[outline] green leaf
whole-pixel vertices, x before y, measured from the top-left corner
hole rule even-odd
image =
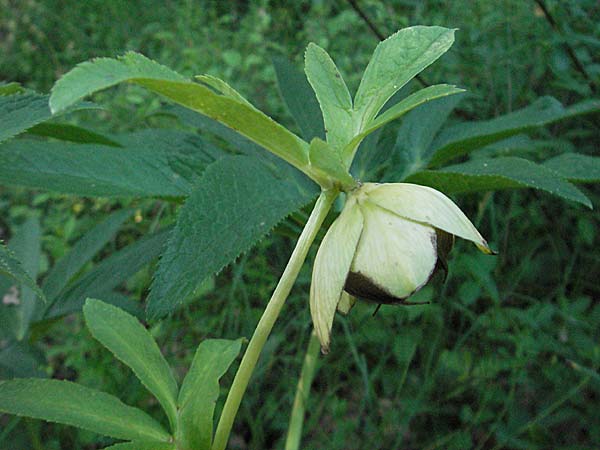
[[[322,111],[328,144],[336,151],[340,151],[354,135],[354,129],[352,99],[347,87],[335,64],[326,51],[314,43],[310,43],[306,49],[305,58],[305,71],[307,78],[315,93]]]
[[[81,143],[107,145],[109,146],[120,147],[120,144],[113,140],[105,136],[82,127],[69,124],[59,123],[46,123],[41,123],[27,130],[29,134],[57,139],[60,140]]]
[[[109,447],[106,447],[102,450],[177,450],[176,445],[171,443],[164,443],[152,441],[148,442],[134,441],[136,442],[129,442],[116,444]]]
[[[363,127],[363,131],[354,137],[344,148],[342,152],[342,157],[346,165],[350,164],[359,145],[364,138],[386,124],[400,117],[416,107],[433,100],[462,92],[465,90],[449,85],[442,84],[427,87],[416,92],[410,95],[387,110],[374,120]]]
[[[591,208],[592,204],[588,198],[572,184],[565,180],[557,173],[540,165],[521,158],[510,157],[490,159],[476,159],[463,164],[455,165],[438,170],[428,170],[417,173],[408,177],[406,181],[429,186],[448,194],[472,192],[486,190],[496,190],[514,188],[532,188],[542,190],[565,199],[583,204]]]
[[[349,174],[341,160],[338,154],[328,143],[318,138],[311,140],[309,154],[311,166],[317,171],[321,173],[324,178],[329,177],[334,177],[344,185],[351,186],[356,184],[351,175]]]
[[[157,399],[167,414],[172,430],[177,427],[177,415],[176,400],[178,388],[170,368],[160,351],[156,343],[150,334],[137,319],[119,308],[105,303],[101,301],[87,298],[83,310],[87,326],[93,336],[116,356],[120,361],[129,366],[142,383]]]
[[[68,283],[106,244],[116,233],[121,226],[132,214],[133,210],[125,209],[112,214],[96,225],[81,238],[77,242],[70,251],[53,266],[46,277],[42,286],[44,291],[49,299],[52,300],[66,287]]]
[[[279,89],[281,95],[296,123],[300,128],[303,138],[308,142],[316,137],[325,140],[325,131],[322,116],[316,96],[309,83],[305,75],[295,67],[291,63],[285,56],[275,56],[273,61]]]
[[[41,255],[41,231],[39,221],[37,217],[31,217],[25,221],[22,225],[17,228],[9,244],[10,248],[14,251],[16,258],[21,261],[26,272],[30,275],[31,279],[36,279],[39,271]],[[31,322],[34,317],[38,305],[37,298],[38,296],[35,290],[25,285],[21,287],[17,316],[19,320],[16,338],[21,341],[25,336]]]
[[[234,340],[210,339],[202,342],[196,352],[191,367],[184,380],[178,397],[179,419],[178,442],[182,443],[184,448],[199,450],[210,450],[212,442],[214,408],[220,392],[219,380],[226,372],[239,353],[243,339]]]
[[[116,140],[122,144],[123,148],[90,144],[63,143],[24,139],[15,140],[0,146],[0,184],[8,186],[21,186],[83,196],[181,197],[186,196],[192,188],[193,178],[189,179],[190,167],[185,167],[191,154],[197,161],[192,172],[201,171],[206,164],[214,161],[214,154],[206,150],[207,146],[200,137],[186,133],[162,130],[145,130],[147,131],[118,136]]]
[[[441,97],[430,102],[424,103],[408,113],[404,118],[396,136],[396,140],[392,151],[393,157],[397,162],[388,171],[384,177],[396,181],[400,181],[421,169],[427,164],[428,152],[433,141],[450,114],[464,97],[464,93],[450,96]]]
[[[472,122],[457,124],[442,131],[433,144],[434,151],[429,166],[438,166],[451,159],[468,153],[481,147],[517,134],[561,120],[574,117],[578,115],[591,113],[600,110],[600,101],[595,100],[582,102],[565,108],[555,99],[551,97],[541,97],[529,106],[519,110],[487,121]]]
[[[544,162],[543,166],[556,172],[570,181],[578,183],[596,183],[600,182],[600,157],[574,153],[564,153]]]
[[[0,96],[3,96],[10,95],[18,93],[22,93],[24,90],[19,83],[15,82],[3,83],[5,82],[0,82]]]
[[[102,261],[74,283],[62,294],[55,299],[46,313],[47,318],[54,317],[80,310],[87,297],[103,297],[140,270],[143,267],[159,256],[167,239],[169,228],[151,235],[144,236],[137,241],[123,248]]]
[[[300,190],[299,185],[288,178],[279,178],[265,166],[254,158],[242,156],[224,157],[207,168],[201,181],[187,200],[179,214],[176,227],[171,236],[165,253],[161,257],[148,300],[148,315],[152,318],[158,318],[172,311],[197,289],[205,278],[216,273],[242,253],[246,251],[287,215],[309,202],[316,193],[312,190]]]
[[[0,274],[8,277],[19,283],[32,289],[37,295],[41,299],[45,300],[45,296],[41,289],[37,285],[35,281],[31,277],[24,268],[21,263],[7,247],[0,242]]]
[[[205,86],[187,81],[179,74],[137,53],[130,52],[118,59],[101,58],[80,64],[61,78],[52,89],[50,104],[53,111],[60,111],[87,95],[121,82],[128,81],[142,86],[188,108],[201,113],[226,125],[297,167],[302,169],[307,163],[308,144],[279,124],[247,103],[227,95],[221,95]]]
[[[237,91],[224,81],[216,77],[209,75],[199,75],[194,78],[202,83],[212,88],[221,94],[231,98],[245,104],[250,107],[255,109],[255,107],[244,97]]]
[[[124,404],[114,396],[67,381],[40,379],[17,379],[8,381],[0,382],[0,411],[5,413],[45,420],[74,426],[118,439],[167,441],[170,437],[155,420],[142,411]]]
[[[409,81],[436,60],[450,48],[454,41],[454,30],[438,27],[415,26],[400,30],[380,43],[373,54],[363,76],[355,97],[354,108],[357,113],[361,130],[370,123],[388,100]]]
[[[52,115],[48,106],[49,96],[29,91],[20,93],[16,93],[12,95],[0,95],[0,142],[2,142],[50,119]],[[69,111],[80,109],[90,108],[90,104],[80,104],[69,109]]]
[[[44,362],[44,358],[42,353],[32,346],[23,341],[19,342],[13,341],[0,351],[0,379],[8,379],[18,377],[45,377],[46,375],[42,369]]]
[[[60,78],[53,86],[49,102],[51,110],[55,113],[63,110],[95,92],[118,84],[123,82],[141,78],[178,81],[186,81],[185,77],[139,54],[133,52],[129,52],[117,59],[109,58],[97,58],[80,64]]]

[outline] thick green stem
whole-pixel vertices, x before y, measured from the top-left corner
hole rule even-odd
[[[288,432],[285,446],[285,450],[298,450],[300,446],[306,406],[308,399],[312,382],[316,373],[318,357],[320,348],[320,343],[314,331],[311,334],[298,383],[288,428]]]
[[[253,334],[235,377],[224,406],[215,435],[212,450],[225,450],[232,426],[240,404],[260,354],[286,299],[290,292],[307,255],[310,247],[331,207],[334,200],[338,194],[338,190],[331,190],[322,192],[300,236],[295,248],[274,292]]]

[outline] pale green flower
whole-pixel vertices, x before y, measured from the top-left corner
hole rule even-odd
[[[474,242],[480,250],[486,253],[492,253],[485,240],[465,215],[448,197],[432,188],[406,183],[384,184],[366,183],[349,194],[344,209],[328,230],[317,253],[313,270],[310,297],[310,306],[313,323],[324,353],[328,351],[332,325],[336,309],[347,313],[356,297],[378,303],[407,303],[406,299],[425,285],[438,267],[446,269],[446,256],[452,247],[454,235]]]

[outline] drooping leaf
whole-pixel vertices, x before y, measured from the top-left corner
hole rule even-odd
[[[197,289],[205,278],[216,273],[259,240],[276,224],[289,214],[309,202],[316,193],[313,189],[303,190],[291,179],[279,178],[265,166],[254,158],[242,156],[224,157],[208,167],[196,189],[187,200],[178,217],[177,225],[170,238],[166,251],[162,256],[152,286],[148,302],[148,313],[151,318],[158,318],[172,311]]]
[[[543,166],[548,168],[558,173],[562,176],[570,181],[578,183],[596,183],[600,182],[600,157],[574,153],[564,153],[544,162]]]
[[[454,30],[438,27],[416,26],[400,30],[380,43],[373,54],[363,76],[355,97],[354,108],[362,125],[360,129],[370,123],[388,100],[409,81],[436,60],[450,48],[454,41]]]
[[[464,92],[464,90],[450,85],[441,84],[427,87],[416,92],[410,95],[387,110],[371,122],[364,125],[363,131],[354,137],[346,146],[342,152],[342,157],[347,166],[352,161],[355,151],[362,140],[368,135],[388,123],[400,117],[416,107],[423,104],[436,99]]]
[[[117,59],[101,58],[80,64],[61,78],[52,89],[50,104],[53,111],[60,111],[82,98],[95,92],[125,81],[140,85],[173,101],[214,119],[235,130],[298,168],[304,167],[307,162],[308,144],[261,112],[246,103],[228,95],[222,95],[203,85],[191,82],[175,72],[137,53],[130,52]]]
[[[31,217],[25,221],[22,225],[17,228],[9,244],[10,248],[14,251],[15,255],[23,264],[23,268],[30,276],[34,280],[37,278],[40,266],[41,252],[41,229],[38,217]],[[35,314],[38,304],[36,291],[26,285],[22,285],[20,290],[18,310],[17,314],[19,319],[19,324],[17,330],[17,340],[23,339]]]
[[[46,277],[42,286],[44,291],[49,299],[52,300],[66,287],[70,279],[80,271],[84,265],[94,257],[115,234],[127,218],[131,216],[134,211],[125,209],[112,214],[96,225],[81,238],[77,242],[69,252],[54,265]]]
[[[325,131],[322,116],[316,96],[304,74],[299,70],[284,56],[277,56],[272,59],[274,66],[280,93],[294,119],[301,131],[302,136],[308,143],[315,137],[325,140]]]
[[[212,443],[213,421],[214,408],[220,392],[219,380],[226,372],[239,353],[243,339],[234,340],[210,339],[202,342],[196,352],[191,367],[184,380],[178,397],[179,419],[178,442],[182,443],[184,447],[197,450],[210,450]]]
[[[543,166],[522,158],[510,157],[490,159],[477,159],[461,164],[446,167],[439,170],[427,170],[416,173],[407,178],[407,182],[430,186],[445,193],[462,193],[489,190],[497,190],[515,188],[532,188],[542,190],[565,199],[583,204],[588,207],[592,207],[590,200],[578,189],[555,172]]]
[[[344,145],[353,137],[354,133],[352,98],[342,77],[335,64],[326,51],[314,43],[310,43],[306,49],[305,58],[305,71],[307,78],[315,93],[321,109],[327,137],[327,142],[334,150],[339,152]]]
[[[157,422],[141,410],[126,405],[114,396],[67,381],[42,379],[17,379],[8,381],[0,381],[0,412],[45,420],[74,426],[115,438],[130,440],[150,440],[168,442],[169,436]]]
[[[170,229],[166,229],[157,233],[143,237],[113,254],[105,259],[75,282],[62,294],[56,297],[46,313],[47,318],[54,317],[80,310],[87,297],[103,297],[105,293],[109,293],[146,265],[159,256],[162,251]]]
[[[207,153],[205,144],[200,137],[185,133],[162,130],[148,130],[115,138],[124,148],[91,144],[80,144],[21,139],[6,143],[0,147],[0,184],[8,186],[21,186],[83,196],[183,197],[192,189],[193,175],[214,159],[212,153]],[[189,165],[190,154],[194,165]]]
[[[94,338],[112,352],[118,359],[131,368],[142,383],[157,399],[166,413],[172,429],[176,429],[177,419],[177,413],[176,400],[178,387],[170,368],[160,351],[156,343],[150,334],[137,319],[119,308],[105,303],[101,301],[88,298],[85,303],[83,311],[87,326]]]
[[[600,100],[588,100],[565,108],[555,99],[551,97],[542,97],[523,109],[486,121],[472,122],[457,124],[442,131],[433,144],[433,155],[430,162],[430,166],[438,166],[451,159],[468,153],[478,148],[520,133],[558,121],[584,114],[600,111]]]
[[[39,298],[45,300],[45,296],[41,289],[37,285],[35,281],[31,277],[24,268],[22,264],[6,246],[0,242],[0,274],[8,277],[14,280],[16,283],[21,284],[30,288],[36,293]]]
[[[439,98],[421,105],[406,114],[398,131],[392,152],[395,163],[387,172],[385,177],[392,180],[401,181],[407,176],[423,168],[427,164],[428,152],[433,141],[450,114],[464,97],[464,93]]]
[[[121,145],[113,140],[103,135],[79,126],[63,123],[57,123],[45,122],[36,125],[26,131],[30,134],[57,139],[59,140],[79,143],[96,144],[119,147]]]

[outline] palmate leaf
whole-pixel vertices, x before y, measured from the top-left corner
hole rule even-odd
[[[80,64],[61,78],[52,89],[50,104],[52,111],[61,111],[86,96],[98,91],[125,81],[140,85],[186,107],[201,113],[226,125],[299,168],[305,167],[308,161],[308,144],[279,124],[247,103],[236,98],[228,89],[224,96],[206,86],[188,81],[181,75],[137,53],[130,52],[118,59],[100,58]]]
[[[468,153],[478,148],[520,133],[558,121],[584,114],[600,111],[600,100],[587,100],[565,108],[555,99],[551,97],[542,97],[530,105],[520,110],[486,121],[474,122],[457,124],[442,131],[432,145],[432,156],[429,165],[433,167],[438,166],[451,159]]]
[[[201,284],[204,279],[218,272],[267,233],[286,216],[309,202],[317,193],[313,190],[301,190],[299,184],[288,178],[279,178],[257,159],[243,156],[224,157],[207,168],[202,179],[181,210],[166,250],[162,256],[152,285],[148,303],[148,315],[152,318],[158,318],[172,311],[186,300]]]
[[[183,448],[198,450],[210,450],[212,444],[213,422],[213,416],[216,402],[220,393],[219,380],[226,372],[239,353],[243,339],[234,340],[210,339],[201,343],[196,352],[191,367],[184,380],[178,397],[179,417],[179,427],[177,439],[179,443],[183,444]]]
[[[16,282],[32,289],[36,293],[38,297],[44,300],[46,298],[44,294],[24,268],[22,264],[8,248],[0,241],[0,274],[8,277],[12,279]]]
[[[476,159],[463,164],[449,166],[439,170],[429,170],[418,172],[410,176],[405,181],[429,186],[449,194],[516,188],[532,188],[542,190],[565,199],[579,203],[591,208],[591,202],[582,192],[556,172],[536,163],[518,157],[506,157],[490,159]]]
[[[87,299],[83,311],[87,326],[94,338],[111,351],[118,359],[131,368],[142,383],[157,399],[166,413],[172,429],[176,429],[177,419],[176,399],[178,388],[170,368],[160,351],[156,343],[150,334],[137,319],[119,308],[94,299]]]
[[[435,61],[449,49],[454,41],[454,30],[438,27],[415,26],[401,30],[379,43],[364,73],[354,100],[354,108],[357,114],[361,130],[371,122],[389,99],[415,76]]]
[[[22,139],[12,141],[0,146],[0,184],[7,186],[20,186],[82,196],[184,197],[189,193],[193,184],[205,166],[220,155],[198,136],[187,133],[163,130],[147,130],[140,132],[113,137],[122,147],[91,144],[81,144]]]
[[[326,137],[322,116],[316,96],[304,74],[299,70],[284,56],[277,56],[273,58],[273,64],[277,78],[280,94],[299,128],[300,128],[302,137],[308,142],[317,137],[324,140]]]
[[[125,405],[117,397],[67,381],[42,379],[16,379],[8,381],[0,381],[0,412],[50,421],[74,426],[118,439],[168,442],[170,436],[156,421],[139,409]]]

